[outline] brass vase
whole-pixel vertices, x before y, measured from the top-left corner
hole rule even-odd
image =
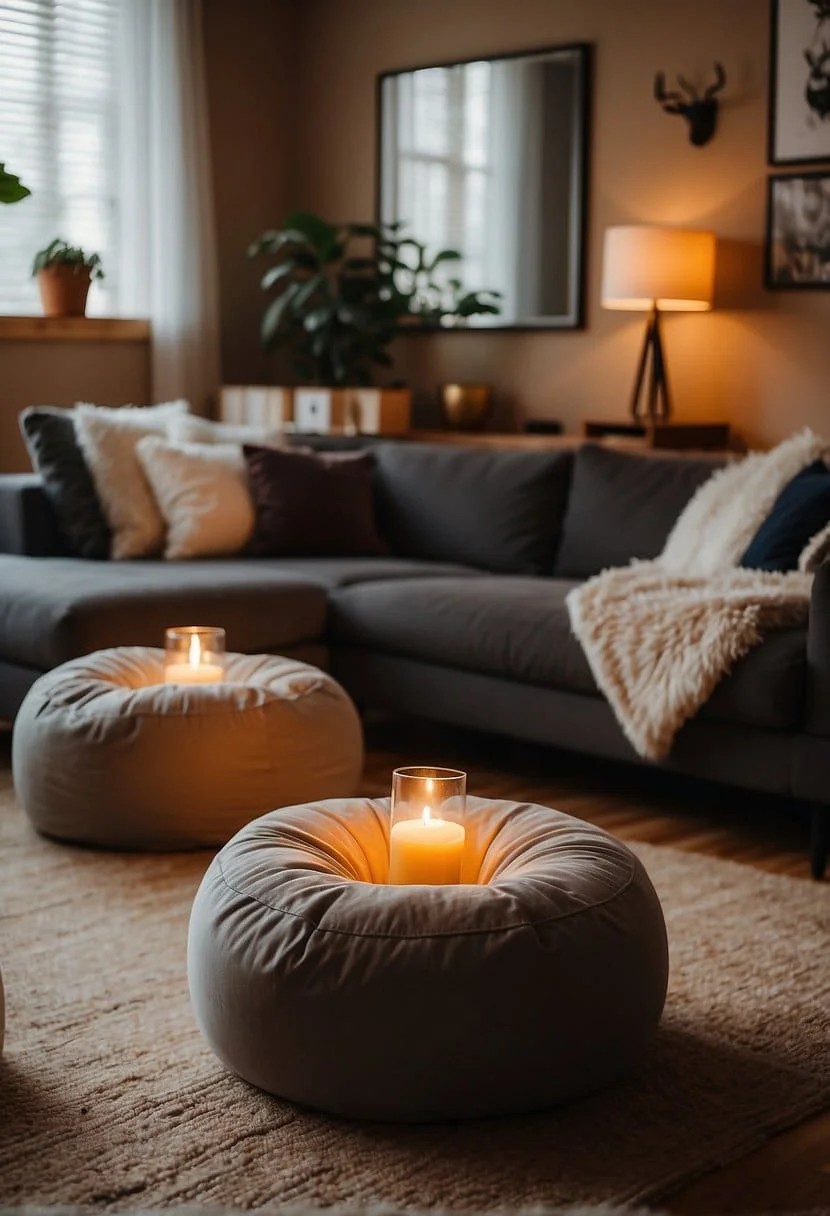
[[[492,390],[490,385],[453,383],[441,386],[441,402],[444,416],[449,429],[473,431],[484,429],[492,407]]]

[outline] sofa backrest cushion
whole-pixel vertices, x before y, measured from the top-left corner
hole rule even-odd
[[[401,442],[379,444],[373,449],[377,460],[376,485],[379,526],[392,551],[402,556],[462,563],[495,572],[521,574],[549,574],[558,543],[571,473],[571,451],[537,452],[484,450],[451,445]]]
[[[579,449],[575,457],[573,475],[561,542],[554,569],[556,576],[575,578],[590,577],[605,568],[626,565],[634,558],[649,559],[659,555],[678,516],[697,489],[724,461],[713,456],[697,455],[657,455],[636,453],[590,444]]]

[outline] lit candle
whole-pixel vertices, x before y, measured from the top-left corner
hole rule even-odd
[[[205,661],[200,636],[195,632],[191,635],[188,651],[188,659],[186,663],[169,663],[165,666],[164,677],[166,683],[197,684],[201,685],[221,682],[225,674],[221,664]]]
[[[390,837],[390,854],[389,883],[399,885],[424,884],[443,885],[459,883],[465,839],[465,828],[460,824],[434,816],[426,805],[420,817],[400,820],[392,825]]]

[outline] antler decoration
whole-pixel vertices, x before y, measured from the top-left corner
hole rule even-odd
[[[719,103],[716,94],[725,86],[726,74],[722,64],[715,62],[715,79],[702,94],[683,76],[678,75],[677,82],[683,92],[666,90],[665,73],[659,72],[655,75],[654,96],[666,113],[683,115],[689,125],[689,139],[694,146],[702,146],[709,142],[715,133]]]

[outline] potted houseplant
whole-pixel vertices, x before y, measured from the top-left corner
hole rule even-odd
[[[454,324],[478,313],[499,313],[499,292],[465,292],[458,278],[444,277],[444,268],[462,256],[449,248],[430,255],[424,245],[405,233],[401,224],[344,223],[335,225],[309,212],[298,212],[288,217],[282,228],[265,232],[249,249],[250,256],[266,255],[275,260],[262,277],[262,289],[273,295],[262,318],[261,337],[267,351],[285,347],[291,352],[295,373],[311,387],[295,390],[295,421],[299,429],[327,430],[334,426],[387,432],[408,429],[409,395],[406,390],[371,389],[376,370],[393,364],[388,349],[401,324],[427,326]]]
[[[48,317],[84,316],[88,293],[92,279],[103,279],[104,274],[98,253],[88,254],[82,249],[58,238],[38,253],[34,259],[32,273],[37,279],[44,315]]]

